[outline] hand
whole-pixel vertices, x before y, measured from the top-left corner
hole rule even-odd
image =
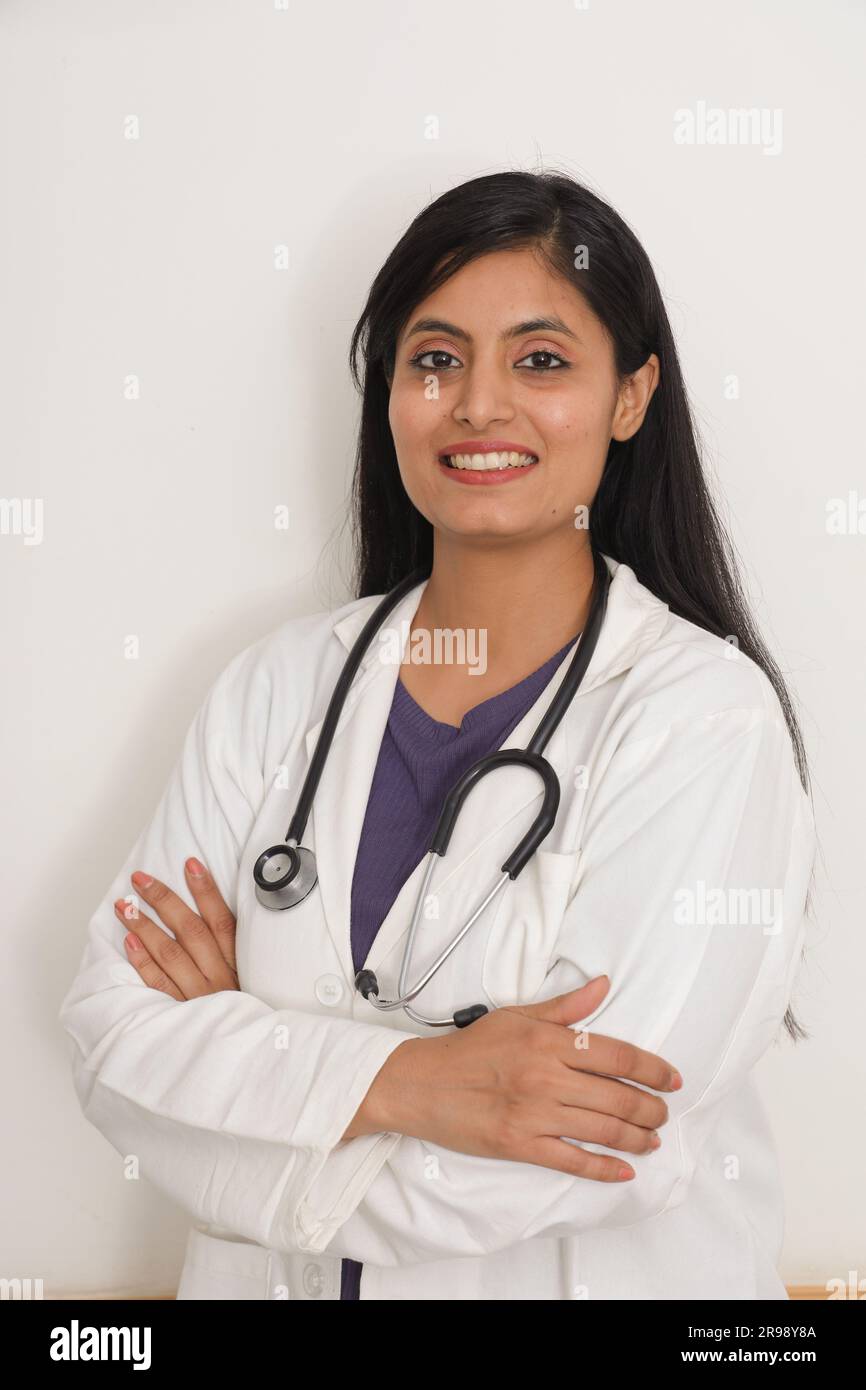
[[[239,990],[235,953],[235,919],[219,892],[211,876],[197,860],[192,857],[185,864],[187,883],[201,915],[196,915],[177,894],[159,881],[139,872],[130,876],[136,891],[157,913],[174,934],[175,940],[156,923],[123,898],[114,902],[115,911],[122,923],[135,927],[124,939],[128,957],[147,985],[182,1001],[226,990]]]
[[[657,1148],[655,1130],[669,1118],[664,1100],[639,1088],[676,1090],[683,1083],[669,1062],[618,1038],[572,1030],[568,1025],[594,1011],[609,988],[609,978],[602,975],[583,987],[531,1006],[499,1007],[466,1028],[439,1037],[411,1039],[396,1047],[380,1070],[343,1138],[378,1131],[404,1133],[466,1154],[532,1163],[604,1183],[635,1177],[634,1169],[611,1156],[590,1153],[565,1138],[641,1154]],[[628,1085],[615,1077],[626,1077],[639,1085]]]

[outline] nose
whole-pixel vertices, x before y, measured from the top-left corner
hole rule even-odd
[[[472,365],[467,367],[462,377],[460,390],[453,409],[453,418],[462,424],[467,424],[480,431],[493,423],[512,420],[516,414],[511,395],[514,384],[508,365],[490,361],[486,362],[476,358]]]

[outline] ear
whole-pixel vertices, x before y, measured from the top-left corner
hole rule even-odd
[[[611,437],[619,441],[628,440],[637,432],[643,422],[651,400],[660,380],[660,363],[656,354],[651,354],[644,365],[625,379],[619,393],[611,427]]]

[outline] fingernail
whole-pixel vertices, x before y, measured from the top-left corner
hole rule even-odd
[[[661,1146],[661,1140],[657,1133],[654,1133],[652,1138],[650,1142],[650,1148],[654,1150]]]
[[[117,899],[114,904],[115,911],[125,920],[131,920],[138,917],[138,910],[135,904],[125,899]]]
[[[618,1180],[623,1181],[629,1180],[635,1176],[634,1171],[627,1167],[624,1166],[619,1169]]]
[[[128,933],[125,939],[125,943],[128,948],[132,950],[139,950],[143,949],[140,940],[132,933]]]
[[[683,1085],[683,1079],[679,1072],[674,1072],[672,1077],[671,1088],[678,1091]]]
[[[148,888],[153,882],[153,878],[140,871],[136,871],[131,876],[131,880],[137,887],[144,888]]]
[[[191,857],[186,862],[186,866],[190,875],[194,877],[200,877],[204,875],[205,871],[204,867],[197,858]]]

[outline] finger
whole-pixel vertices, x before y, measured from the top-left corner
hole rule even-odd
[[[184,997],[173,982],[152,958],[139,938],[133,933],[128,933],[124,940],[128,958],[139,974],[145,984],[152,988],[165,993],[176,1000],[183,1001]]]
[[[635,1179],[635,1171],[631,1166],[614,1157],[591,1153],[562,1139],[540,1136],[528,1144],[525,1160],[521,1154],[521,1160],[533,1163],[575,1176],[602,1182],[617,1182]]]
[[[662,1145],[662,1138],[653,1127],[629,1122],[608,1110],[565,1104],[557,1108],[555,1123],[550,1129],[554,1135],[625,1152],[640,1154],[650,1153]]]
[[[210,928],[224,961],[237,978],[235,946],[236,924],[235,918],[219,891],[212,876],[199,860],[190,857],[185,864],[187,881],[201,916]]]
[[[166,976],[179,992],[181,998],[188,999],[212,992],[207,980],[189,955],[182,943],[172,937],[160,926],[145,915],[133,904],[121,899],[115,902],[115,912],[122,923],[131,929],[156,967]]]
[[[181,897],[161,881],[141,871],[131,874],[131,880],[137,891],[171,931],[201,975],[216,989],[235,989],[237,984],[209,927],[184,901]]]
[[[517,1006],[520,1011],[533,1018],[568,1026],[578,1021],[595,1010],[608,992],[610,987],[610,979],[606,974],[592,979],[582,986],[530,1005]]]
[[[561,1135],[636,1152],[645,1152],[651,1148],[652,1133],[668,1122],[670,1112],[662,1097],[642,1088],[606,1075],[559,1065],[555,1059],[547,1058],[542,1072],[532,1081],[532,1098],[545,1106],[538,1132]],[[553,1129],[551,1117],[559,1124],[568,1124],[569,1128]],[[571,1115],[570,1123],[562,1114],[562,1106]]]
[[[573,1107],[609,1115],[632,1126],[654,1131],[669,1121],[669,1109],[664,1100],[652,1092],[613,1077],[566,1069],[555,1083],[555,1098],[559,1102]]]
[[[557,1039],[558,1054],[571,1068],[614,1077],[620,1077],[658,1091],[678,1090],[682,1085],[682,1079],[674,1067],[664,1059],[627,1041],[586,1030],[565,1028],[560,1030],[561,1036]]]

